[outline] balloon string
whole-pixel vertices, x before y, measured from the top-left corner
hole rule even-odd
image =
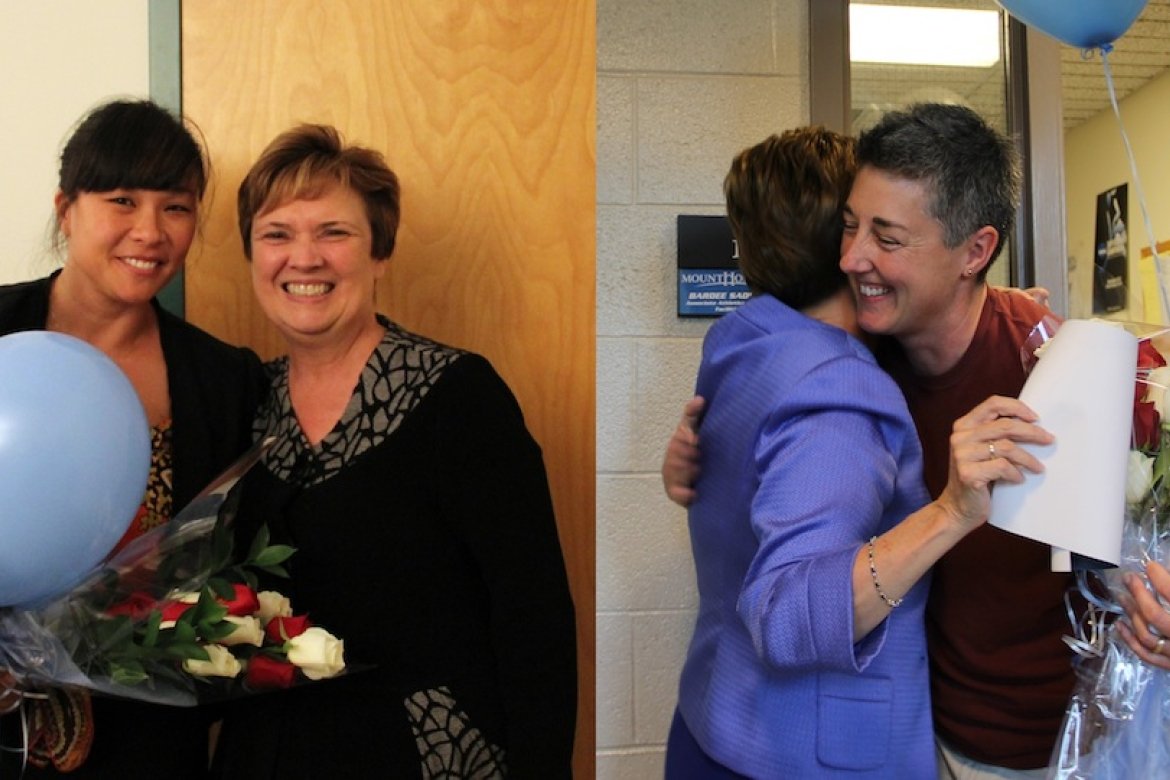
[[[1162,259],[1157,250],[1157,245],[1133,151],[1121,116],[1108,56],[1113,47],[1108,44],[1099,47],[1109,95],[1112,107],[1119,126],[1127,155],[1150,247],[1154,262],[1162,314],[1162,324],[1170,324],[1170,298],[1168,298],[1166,281],[1167,273]]]

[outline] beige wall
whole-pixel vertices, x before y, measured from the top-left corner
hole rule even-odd
[[[60,145],[78,118],[101,99],[115,95],[146,96],[149,88],[147,0],[38,0],[34,2],[3,1],[0,5],[0,95],[0,125],[3,129],[3,141],[0,145],[0,170],[3,174],[0,194],[0,222],[5,228],[6,249],[0,256],[0,284],[43,276],[57,263],[46,250]]]
[[[1139,260],[1142,249],[1150,245],[1150,237],[1141,213],[1138,185],[1133,176],[1117,118],[1110,109],[1068,132],[1065,139],[1065,165],[1068,248],[1070,259],[1070,317],[1092,317],[1092,272],[1094,256],[1095,207],[1097,194],[1123,183],[1128,183],[1129,287],[1129,307],[1115,317],[1133,321],[1158,322],[1161,315],[1158,307],[1144,307]],[[1165,74],[1152,81],[1120,103],[1122,121],[1130,141],[1155,240],[1161,243],[1170,240],[1170,157],[1168,153],[1166,108],[1170,103],[1170,74]],[[1164,256],[1170,273],[1170,254]]]
[[[685,512],[665,500],[658,473],[663,447],[693,386],[706,321],[680,321],[675,315],[675,215],[722,213],[721,183],[733,154],[773,132],[808,121],[807,0],[738,0],[721,3],[713,16],[709,0],[598,0],[597,209],[598,268],[597,421],[597,707],[598,779],[662,777],[664,742],[675,703],[678,676],[695,615],[696,597]]]

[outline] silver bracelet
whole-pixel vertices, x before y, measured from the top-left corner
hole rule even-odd
[[[874,536],[868,540],[868,563],[871,576],[875,590],[880,598],[888,607],[892,609],[901,605],[904,598],[890,599],[884,592],[879,582],[878,576],[875,563],[875,543],[878,537]]]

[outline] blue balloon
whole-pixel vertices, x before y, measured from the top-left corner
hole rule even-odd
[[[1127,31],[1147,4],[1148,0],[996,0],[999,5],[1022,22],[1070,45],[1082,48],[1092,48],[1104,46],[1111,43]]]
[[[144,409],[129,379],[107,355],[80,339],[54,332],[28,331],[0,337],[0,606],[31,605],[68,591],[105,558],[126,531],[143,498],[150,467],[150,432]]]

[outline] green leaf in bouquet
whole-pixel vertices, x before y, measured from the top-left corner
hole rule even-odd
[[[128,616],[120,615],[107,619],[94,621],[90,628],[89,643],[95,654],[100,654],[109,652],[113,649],[126,644],[131,641],[134,633],[133,621]]]
[[[252,564],[266,571],[270,571],[279,564],[283,563],[295,553],[296,549],[288,545],[271,545],[265,547],[250,558]]]
[[[210,642],[218,642],[231,634],[236,630],[237,626],[230,622],[222,619],[218,621],[202,621],[196,625],[199,636],[205,641]]]
[[[204,587],[201,591],[197,603],[182,616],[185,618],[189,617],[191,625],[196,625],[208,622],[215,623],[222,621],[228,613],[228,608],[217,600],[210,587]]]
[[[283,566],[275,565],[270,566],[257,566],[262,570],[272,575],[287,579],[291,578],[287,570]]]
[[[223,577],[217,576],[208,579],[207,584],[215,595],[222,599],[229,601],[235,598],[235,590],[233,584],[228,580]]]
[[[270,538],[270,533],[266,524],[262,524],[258,529],[254,537],[246,560],[250,562],[256,560],[263,550],[268,547]]]
[[[1167,442],[1163,441],[1163,446],[1160,449],[1154,461],[1152,479],[1155,492],[1160,492],[1167,484],[1166,476],[1170,471],[1170,447]],[[1167,437],[1163,433],[1163,440]]]
[[[209,655],[204,647],[196,642],[173,642],[165,647],[163,651],[166,656],[178,660],[199,660],[206,661],[210,660]]]
[[[141,643],[143,647],[151,648],[157,645],[160,632],[160,628],[162,616],[160,610],[152,610],[146,621],[142,629],[142,638]]]
[[[136,685],[148,681],[150,677],[142,663],[131,661],[112,663],[108,674],[115,683],[127,685]]]
[[[229,574],[242,581],[254,590],[258,588],[259,580],[255,572],[260,571],[283,578],[289,578],[288,572],[280,565],[297,551],[293,546],[279,544],[269,545],[270,533],[266,525],[262,525],[257,531],[250,546],[248,556],[242,561],[228,567],[220,574]]]
[[[189,617],[192,610],[188,610],[175,624],[171,631],[169,638],[168,645],[187,643],[197,643],[198,635],[194,624]]]
[[[258,589],[258,578],[254,572],[249,569],[241,567],[237,567],[234,572],[238,576],[242,579],[245,584],[254,591]]]

